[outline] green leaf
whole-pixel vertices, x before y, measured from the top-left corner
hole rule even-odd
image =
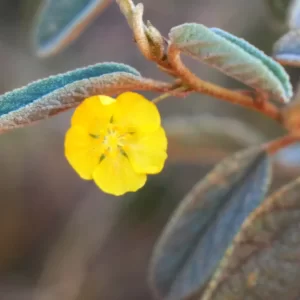
[[[134,89],[142,89],[144,90],[151,89],[151,85],[147,79],[141,77],[138,71],[124,64],[112,63],[102,63],[53,76],[31,83],[26,86],[6,93],[0,97],[0,132],[4,132],[8,130],[24,126],[43,119],[78,105],[81,101],[90,96],[100,94],[105,94],[110,95]]]
[[[272,99],[282,102],[288,102],[292,96],[292,88],[288,75],[282,66],[274,61],[261,51],[242,39],[236,37],[220,29],[210,29],[200,24],[183,24],[172,29],[170,33],[171,42],[174,46],[185,54],[189,55],[219,70],[229,76],[253,88],[259,92],[267,93]]]
[[[33,37],[34,47],[37,55],[43,57],[53,55],[60,51],[67,46],[78,37],[95,17],[100,14],[111,1],[112,0],[43,0],[42,4],[35,19],[33,30]]]
[[[253,300],[259,299],[270,300],[274,299],[278,300],[299,299],[300,291],[299,279],[300,275],[299,261],[300,243],[299,227],[300,223],[300,177],[297,180],[283,187],[270,196],[267,200],[250,215],[243,225],[241,230],[235,238],[231,248],[227,252],[221,264],[220,268],[215,274],[213,278],[212,283],[201,300],[225,300],[246,299]]]
[[[276,60],[285,65],[288,65],[298,67],[300,66],[300,29],[296,29],[298,30],[293,30],[287,33],[280,38],[275,44],[273,50],[273,56]]]
[[[275,76],[281,83],[288,97],[292,97],[292,88],[288,74],[285,71],[278,63],[261,51],[243,39],[239,38],[220,29],[216,28],[211,28],[212,31],[217,34],[243,49],[245,51],[249,54],[261,61]]]
[[[155,247],[150,270],[150,283],[157,295],[162,298],[170,300],[185,299],[196,293],[200,294],[208,283],[224,254],[246,218],[263,200],[268,189],[268,184],[270,180],[270,162],[267,154],[260,149],[256,148],[240,152],[220,163],[201,181],[197,184],[181,203],[169,221],[163,233]]]

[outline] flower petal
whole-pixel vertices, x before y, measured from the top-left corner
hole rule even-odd
[[[93,177],[96,183],[104,192],[118,196],[119,196],[131,191],[133,192],[141,188],[145,183],[147,178],[145,174],[139,174],[134,171],[127,157],[119,153],[119,154],[112,156],[109,155],[102,160],[93,173]]]
[[[84,127],[74,126],[69,129],[66,135],[65,142],[65,154],[68,161],[75,170],[83,179],[88,180],[92,179],[93,172],[100,161],[101,156],[104,151],[102,144],[102,141],[99,137],[98,139],[94,138],[89,135]]]
[[[129,130],[144,132],[152,132],[158,129],[160,125],[161,121],[159,112],[155,104],[154,104],[139,94],[131,92],[127,92],[118,96],[116,100],[117,104],[116,110],[114,116],[114,121],[118,126],[122,127],[129,128]]]
[[[77,107],[73,115],[72,120],[72,126],[78,125],[86,128],[89,133],[95,135],[99,135],[105,129],[107,125],[110,121],[113,115],[116,105],[116,100],[110,97],[102,95],[97,96],[93,96],[86,99]]]
[[[158,130],[152,133],[142,134],[133,134],[127,142],[126,147],[125,145],[124,150],[128,156],[131,163],[135,171],[139,173],[155,174],[160,172],[164,165],[167,155],[166,151],[167,147],[167,140],[164,129],[160,127]]]

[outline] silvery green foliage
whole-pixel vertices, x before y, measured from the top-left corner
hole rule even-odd
[[[205,178],[199,182],[183,200],[169,221],[155,247],[150,269],[150,283],[155,293],[161,298],[169,300],[183,300],[196,295],[200,296],[218,267],[222,258],[244,221],[252,211],[260,205],[265,197],[270,180],[270,162],[267,154],[257,147],[237,153],[218,164]]]
[[[33,40],[36,53],[40,56],[49,56],[58,52],[64,48],[78,36],[97,15],[101,13],[111,0],[43,0],[35,19],[33,31]]]
[[[286,92],[287,97],[291,98],[292,94],[292,88],[289,77],[283,68],[275,61],[270,57],[260,50],[255,47],[245,40],[237,37],[221,29],[215,28],[211,28],[212,31],[226,39],[241,48],[249,54],[261,61],[278,79],[281,83],[283,87]]]
[[[268,300],[276,300],[299,299],[300,291],[299,279],[300,275],[299,259],[300,243],[299,227],[300,223],[300,177],[298,179],[281,188],[264,201],[248,218],[235,238],[230,249],[229,248],[221,263],[221,266],[212,278],[211,283],[201,300],[237,300],[244,299],[255,300],[259,299]]]
[[[184,53],[209,65],[238,80],[260,92],[266,93],[274,100],[282,102],[288,102],[292,96],[292,89],[288,75],[282,66],[274,61],[264,53],[247,42],[222,30],[214,28],[210,29],[200,24],[190,23],[186,23],[173,28],[170,33],[170,37],[172,45]]]
[[[143,82],[138,71],[131,67],[123,64],[113,63],[102,63],[75,70],[62,74],[55,75],[44,79],[33,82],[24,87],[8,92],[0,96],[0,132],[2,132],[29,124],[43,119],[77,105],[84,99],[92,95],[101,94],[112,94],[126,90],[139,86],[147,85],[147,82]],[[144,86],[145,90],[148,87]]]

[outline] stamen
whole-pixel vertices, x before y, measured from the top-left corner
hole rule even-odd
[[[106,156],[103,154],[102,154],[99,160],[99,164],[100,163],[104,160]]]
[[[93,138],[97,139],[101,136],[99,135],[97,135],[89,133],[89,136]]]
[[[128,158],[128,155],[127,154],[121,146],[118,146],[118,148],[121,154],[127,158]]]

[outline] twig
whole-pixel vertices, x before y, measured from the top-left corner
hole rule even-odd
[[[187,91],[189,88],[185,86],[182,86],[178,87],[174,89],[169,91],[169,92],[162,94],[154,99],[151,101],[156,104],[157,103],[171,96],[173,96],[177,94],[178,93]]]

